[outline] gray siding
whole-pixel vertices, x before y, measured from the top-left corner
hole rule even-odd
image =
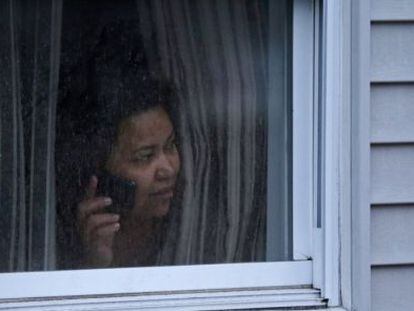
[[[412,21],[414,14],[414,1],[410,0],[371,0],[371,16],[373,21]]]
[[[371,145],[371,204],[385,204],[414,203],[414,144],[399,144],[395,143],[391,144]]]
[[[374,84],[371,88],[371,141],[374,143],[399,143],[403,142],[410,143],[414,142],[414,86],[409,83],[403,83],[394,84],[386,83],[384,84]]]
[[[413,288],[414,278],[414,84],[414,0],[371,0],[371,151],[371,254],[372,274],[371,309],[376,311],[387,310],[413,310],[414,302]]]
[[[414,267],[410,266],[383,266],[373,268],[371,283],[372,283],[371,306],[371,311],[412,311],[414,303],[413,287],[414,273]]]
[[[373,23],[371,30],[371,78],[373,82],[414,81],[414,23],[389,22],[391,23]]]
[[[372,217],[371,228],[371,260],[373,265],[389,265],[410,264],[414,263],[414,247],[412,246],[414,239],[414,205],[393,205],[389,206],[374,206],[371,213]]]

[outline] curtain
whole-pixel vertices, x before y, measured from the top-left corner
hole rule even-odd
[[[0,17],[1,36],[0,41],[0,66],[1,70],[0,87],[1,108],[0,113],[0,200],[2,216],[0,220],[1,235],[0,242],[0,271],[15,271],[48,270],[55,268],[55,247],[56,229],[54,154],[55,126],[55,114],[57,98],[59,65],[60,33],[62,0],[39,1],[10,0],[1,2]]]
[[[88,75],[83,75],[83,62],[105,24],[120,19],[137,20],[150,71],[166,77],[176,85],[180,101],[179,105],[183,186],[179,204],[173,207],[158,264],[186,264],[288,260],[291,253],[291,224],[289,184],[290,177],[289,128],[289,44],[286,40],[289,36],[286,1],[176,0],[132,0],[114,5],[113,1],[66,1],[62,19],[63,0],[7,0],[0,3],[0,64],[2,72],[0,79],[0,197],[2,216],[0,220],[0,271],[26,271],[76,267],[80,243],[77,237],[75,214],[76,200],[70,188],[80,180],[79,161],[82,150],[74,150],[69,138],[77,140],[73,120],[89,112],[74,100],[72,106],[66,108],[64,98],[74,98],[87,84]],[[72,71],[74,67],[81,68],[78,73]]]
[[[137,5],[149,63],[152,69],[173,80],[179,90],[181,123],[182,151],[186,185],[181,212],[178,235],[170,234],[166,249],[175,249],[175,263],[241,262],[265,260],[267,139],[268,41],[267,35],[268,19],[266,1],[196,1],[184,0],[176,1],[162,0],[142,1],[138,0]]]

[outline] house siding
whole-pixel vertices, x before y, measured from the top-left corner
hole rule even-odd
[[[414,283],[414,117],[414,0],[371,0],[371,310],[379,311],[384,310],[413,310],[414,296],[411,291]]]

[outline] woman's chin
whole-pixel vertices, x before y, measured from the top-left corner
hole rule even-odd
[[[169,200],[165,202],[161,202],[152,208],[150,212],[153,218],[154,217],[159,218],[163,217],[167,215],[170,209],[170,200]]]
[[[145,220],[149,220],[155,218],[161,218],[165,216],[169,213],[170,207],[170,200],[168,199],[169,200],[164,200],[156,202],[154,202],[149,206],[137,208],[137,207],[132,211],[131,216],[137,219]]]

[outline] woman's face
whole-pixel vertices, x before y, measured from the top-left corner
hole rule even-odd
[[[135,182],[137,186],[136,190],[135,205],[133,212],[136,216],[144,218],[159,217],[166,215],[169,210],[171,200],[174,194],[174,190],[180,166],[180,160],[176,145],[175,133],[170,118],[164,109],[160,106],[139,114],[129,117],[121,123],[115,147],[107,163],[106,167],[111,173]]]

